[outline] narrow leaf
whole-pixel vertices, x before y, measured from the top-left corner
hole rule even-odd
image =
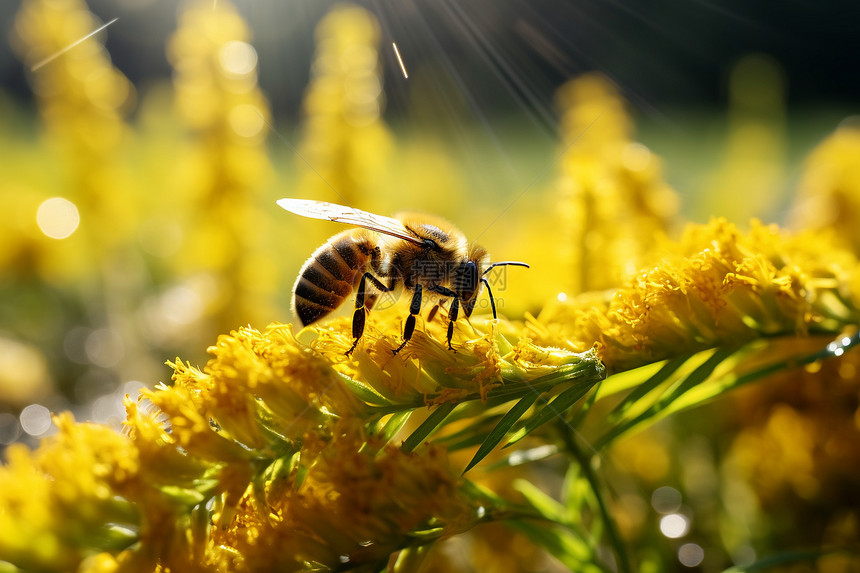
[[[456,432],[438,438],[438,442],[444,445],[449,449],[453,448],[455,444],[472,440],[477,436],[479,440],[471,445],[476,445],[483,441],[483,438],[502,417],[503,413],[493,414],[488,414],[474,413],[475,420]]]
[[[453,402],[447,402],[438,406],[425,420],[425,421],[404,440],[400,449],[406,452],[410,452],[424,441],[444,420],[453,410],[457,404]]]
[[[343,381],[358,398],[367,403],[376,406],[391,406],[392,402],[372,388],[345,375],[338,373]]]
[[[664,412],[672,402],[689,390],[707,380],[721,363],[739,349],[735,347],[717,348],[709,358],[688,375],[675,382],[653,405],[635,417],[624,420],[614,426],[595,442],[594,448],[599,451],[616,438],[639,424],[649,420],[654,421],[663,417]]]
[[[513,486],[515,490],[522,494],[526,502],[546,519],[559,523],[565,523],[568,521],[565,506],[525,479],[518,479],[513,482]]]
[[[593,561],[595,557],[587,545],[573,533],[561,527],[548,524],[540,523],[519,519],[512,519],[504,522],[510,527],[524,534],[534,543],[544,549],[561,562],[564,566],[573,571],[582,571],[584,564]]]
[[[381,429],[379,433],[380,436],[386,443],[402,428],[410,417],[414,412],[414,410],[410,410],[392,414]]]
[[[522,397],[499,421],[486,437],[476,453],[463,472],[464,474],[473,467],[489,454],[513,426],[525,413],[534,403],[541,394],[534,392]]]
[[[576,384],[562,392],[551,401],[529,418],[525,425],[516,432],[511,437],[505,447],[512,445],[542,425],[557,417],[563,421],[563,413],[585,395],[593,386],[595,382],[590,382],[583,384]]]
[[[691,357],[683,356],[665,362],[661,368],[649,378],[634,388],[607,416],[609,420],[616,420],[624,414],[630,407],[667,380],[672,375]]]

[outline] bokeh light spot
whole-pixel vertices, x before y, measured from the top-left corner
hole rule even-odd
[[[106,328],[91,331],[87,337],[85,343],[85,351],[89,361],[97,366],[105,368],[109,368],[118,364],[124,355],[124,347],[121,338],[113,330]]]
[[[650,164],[652,159],[652,155],[649,149],[641,143],[630,143],[623,149],[621,157],[622,162],[626,168],[632,171],[644,171]]]
[[[229,113],[228,120],[231,127],[234,132],[241,137],[250,138],[257,136],[262,132],[265,124],[264,119],[260,111],[257,107],[250,104],[243,104],[233,108]]]
[[[246,42],[240,41],[230,41],[222,46],[219,52],[219,62],[223,70],[228,74],[237,78],[245,76],[253,72],[256,67],[258,59],[257,53],[253,46]]]
[[[17,417],[9,413],[0,413],[0,444],[5,445],[11,444],[17,440],[21,433],[21,428]]]
[[[80,217],[76,206],[70,201],[61,197],[53,197],[42,202],[37,209],[36,217],[37,223],[42,233],[51,238],[61,240],[69,237],[76,231],[80,223]]]
[[[704,559],[704,550],[700,545],[693,543],[688,543],[681,546],[678,551],[678,558],[682,565],[689,567],[695,567],[701,564]]]
[[[674,513],[662,517],[660,521],[660,530],[665,536],[673,539],[682,537],[689,532],[689,522],[688,518],[680,514]]]
[[[651,499],[651,506],[658,512],[662,514],[674,513],[680,508],[682,500],[681,494],[677,489],[667,486],[657,488],[652,494]]]
[[[42,436],[51,429],[52,423],[50,411],[46,407],[39,404],[30,404],[23,409],[19,418],[21,426],[24,432],[31,436],[36,437]]]

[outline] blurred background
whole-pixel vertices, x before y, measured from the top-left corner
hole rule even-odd
[[[619,1],[378,0],[340,4],[321,0],[199,0],[6,0],[0,4],[0,320],[0,445],[35,441],[51,432],[50,413],[71,408],[79,418],[121,426],[123,395],[170,378],[164,361],[179,356],[201,367],[217,336],[239,326],[291,321],[290,289],[303,260],[339,226],[297,218],[274,205],[281,196],[325,200],[384,214],[406,209],[441,214],[489,249],[495,260],[525,260],[533,266],[498,278],[496,301],[511,319],[538,313],[548,300],[615,286],[638,267],[651,235],[674,236],[685,222],[724,216],[744,227],[751,217],[798,226],[827,226],[839,213],[791,207],[822,188],[858,188],[858,175],[822,183],[820,167],[856,161],[860,55],[856,40],[857,2]],[[644,468],[621,468],[644,479],[653,490],[655,512],[681,516],[661,543],[688,534],[690,518],[678,513],[683,490],[667,460],[657,476],[653,454]],[[719,471],[707,441],[675,443],[677,436],[644,437],[651,452],[673,443],[712,478]],[[646,509],[624,497],[640,518]]]

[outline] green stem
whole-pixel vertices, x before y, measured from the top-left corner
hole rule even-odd
[[[566,449],[580,465],[583,475],[589,484],[597,502],[599,511],[604,524],[609,542],[617,558],[618,573],[631,573],[631,568],[627,551],[614,520],[611,515],[605,498],[602,493],[601,485],[591,465],[591,458],[585,455],[576,443],[568,428],[560,424],[560,433]]]

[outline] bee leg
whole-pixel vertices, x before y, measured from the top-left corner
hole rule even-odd
[[[349,356],[355,349],[364,331],[367,310],[365,302],[366,294],[366,283],[368,279],[375,287],[381,291],[386,292],[393,290],[393,286],[386,286],[370,273],[366,271],[360,279],[355,300],[355,309],[353,317],[352,332],[354,340],[346,355]]]
[[[458,317],[460,304],[460,298],[456,292],[445,287],[436,285],[429,288],[434,291],[444,296],[452,297],[452,302],[448,312],[449,318],[449,322],[447,332],[447,341],[449,350],[455,351],[451,344],[453,333],[454,323]]]
[[[410,305],[410,313],[406,321],[403,334],[403,341],[399,347],[392,352],[396,355],[408,342],[411,338],[414,331],[416,320],[416,316],[420,311],[422,296],[422,288],[421,284],[416,284],[414,288],[414,293]]]
[[[452,339],[453,335],[454,323],[457,320],[460,303],[459,302],[459,297],[455,296],[452,301],[451,306],[449,310],[449,322],[447,332],[447,341],[449,350],[455,351],[452,345]]]

